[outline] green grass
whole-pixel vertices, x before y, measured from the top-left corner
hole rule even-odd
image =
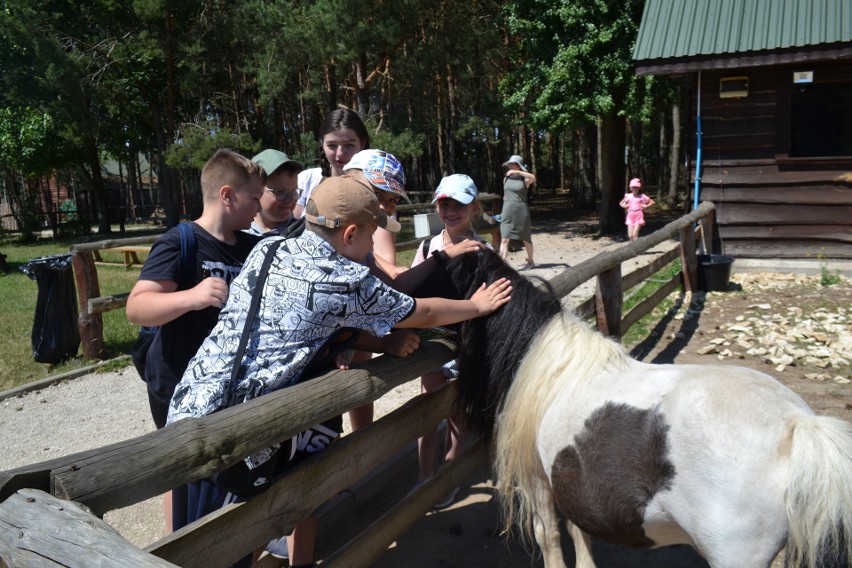
[[[80,349],[78,356],[56,365],[35,362],[33,358],[31,336],[39,284],[20,272],[19,268],[33,258],[68,252],[70,246],[78,241],[71,241],[50,239],[28,244],[6,242],[0,245],[0,251],[7,256],[7,261],[14,270],[11,274],[0,274],[0,291],[5,306],[0,314],[0,380],[0,390],[5,390],[44,378],[86,366],[92,363],[82,357]],[[114,310],[103,314],[105,348],[110,356],[128,353],[138,330],[127,321],[124,310]],[[139,269],[125,270],[123,266],[111,267],[98,265],[98,271],[101,295],[129,292],[138,277]],[[121,262],[121,258],[117,256],[104,258]],[[78,301],[75,295],[73,302]],[[98,236],[90,240],[98,240]]]
[[[623,313],[628,313],[631,309],[653,293],[662,286],[663,282],[655,282],[658,280],[663,281],[668,280],[681,271],[681,265],[680,260],[675,260],[651,277],[655,281],[647,280],[626,291],[623,304]],[[675,303],[677,290],[662,300],[653,310],[638,320],[622,337],[622,343],[627,346],[635,345],[646,338],[654,327],[660,322],[661,314],[665,314]]]
[[[0,385],[1,391],[89,365],[93,362],[83,358],[81,348],[76,357],[55,365],[35,362],[33,358],[31,336],[38,290],[38,284],[20,272],[19,268],[33,258],[68,252],[71,245],[87,241],[103,240],[104,236],[92,235],[86,238],[68,239],[41,239],[31,243],[23,243],[13,239],[0,240],[0,253],[5,254],[13,272],[7,275],[0,273],[0,291],[4,304],[0,317]],[[129,353],[139,328],[128,322],[123,308],[103,313],[104,343],[107,356],[116,356]],[[116,263],[116,266],[96,265],[101,296],[129,292],[138,277],[139,268],[124,269],[122,254],[101,252],[102,260]],[[397,238],[398,243],[414,239],[414,229],[411,217],[402,219],[402,229]],[[397,253],[397,264],[402,267],[409,267],[416,253],[414,249]],[[148,229],[154,237],[164,229]],[[113,234],[110,238],[122,238],[130,235]],[[131,236],[144,235],[143,231],[134,231]],[[128,360],[117,364],[128,365]],[[72,301],[78,302],[76,295]]]

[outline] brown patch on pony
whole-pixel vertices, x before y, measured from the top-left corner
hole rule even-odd
[[[644,513],[648,503],[657,492],[670,488],[675,474],[674,467],[667,458],[668,449],[667,434],[669,428],[662,414],[656,409],[643,410],[623,404],[607,403],[592,414],[585,422],[585,429],[575,437],[575,445],[563,448],[556,457],[551,472],[553,491],[557,505],[565,517],[590,535],[618,544],[635,547],[649,547],[655,544],[645,533],[643,527]]]

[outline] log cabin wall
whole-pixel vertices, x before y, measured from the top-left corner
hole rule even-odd
[[[840,63],[810,63],[703,71],[701,90],[702,154],[700,201],[714,201],[722,253],[741,258],[852,259],[852,60]],[[746,76],[748,84],[748,96],[728,98],[720,97],[720,79]],[[812,71],[813,83],[793,84],[793,72]],[[695,140],[696,91],[692,91],[691,140]],[[690,163],[695,176],[694,151]]]

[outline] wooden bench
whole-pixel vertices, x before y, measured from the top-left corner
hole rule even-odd
[[[123,254],[124,258],[124,263],[125,269],[128,269],[135,265],[141,265],[144,263],[139,260],[138,253],[143,253],[148,254],[152,246],[148,246],[124,246],[101,249],[105,252],[119,252]],[[103,261],[99,250],[92,250],[95,263],[108,264],[115,264],[113,263]]]

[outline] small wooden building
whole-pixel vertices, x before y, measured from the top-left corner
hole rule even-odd
[[[690,162],[700,200],[715,202],[722,252],[738,258],[852,259],[852,0],[647,0],[634,53],[638,74],[678,76],[688,83],[690,104],[689,140],[693,140]]]

